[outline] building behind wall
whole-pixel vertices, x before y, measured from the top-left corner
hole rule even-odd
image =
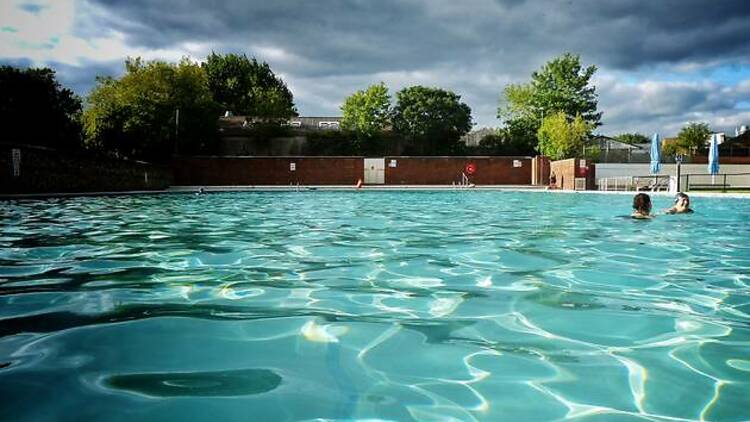
[[[273,131],[270,136],[260,135],[253,128],[258,122],[247,116],[227,116],[220,118],[219,123],[220,140],[219,145],[219,155],[235,156],[250,155],[266,155],[270,156],[291,155],[304,155],[307,147],[308,136],[313,133],[322,134],[327,133],[335,135],[340,132],[341,124],[341,117],[294,117],[282,123],[278,130]]]
[[[642,144],[629,144],[607,136],[598,135],[593,137],[589,140],[584,148],[583,155],[601,163],[645,163],[650,161],[650,151],[649,147]],[[591,153],[597,149],[598,147],[598,153],[596,157],[591,157]]]

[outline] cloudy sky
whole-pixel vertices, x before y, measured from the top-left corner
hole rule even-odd
[[[735,126],[750,123],[750,1],[746,0],[397,0],[151,0],[0,0],[0,62],[20,66],[53,66],[62,82],[84,96],[93,85],[96,75],[121,75],[125,56],[175,60],[187,55],[199,61],[212,51],[245,53],[267,62],[291,87],[301,115],[338,115],[343,99],[354,91],[384,80],[393,93],[402,87],[418,84],[452,89],[472,108],[476,127],[497,126],[496,110],[505,84],[524,81],[546,61],[566,51],[580,54],[584,63],[599,66],[594,83],[600,96],[599,109],[604,112],[601,133],[612,135],[624,132],[675,134],[687,121],[708,122],[714,130],[734,133]]]

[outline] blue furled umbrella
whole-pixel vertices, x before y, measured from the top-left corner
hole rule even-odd
[[[658,174],[661,169],[661,155],[661,142],[660,137],[658,133],[654,133],[651,143],[650,158],[650,172],[653,174]]]
[[[719,148],[718,144],[719,136],[720,135],[714,134],[711,137],[709,150],[708,157],[708,172],[713,176],[719,173],[720,166],[719,163]]]

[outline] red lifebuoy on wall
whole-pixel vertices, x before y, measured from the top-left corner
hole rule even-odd
[[[476,171],[476,165],[473,163],[467,163],[465,167],[465,173],[468,175],[473,175]]]

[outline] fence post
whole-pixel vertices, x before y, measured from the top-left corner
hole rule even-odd
[[[722,192],[726,192],[726,188],[727,186],[726,184],[727,180],[727,176],[726,172],[723,176],[723,188]]]
[[[691,191],[690,190],[689,178],[690,174],[687,174],[685,175],[686,179],[685,188],[685,192]]]

